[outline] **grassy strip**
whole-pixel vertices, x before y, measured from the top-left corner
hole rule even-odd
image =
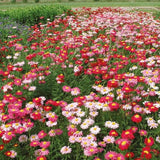
[[[63,2],[59,3],[55,2],[41,2],[35,5],[37,6],[44,5],[44,4],[47,5],[61,5],[71,7],[160,7],[160,2],[142,2],[144,3],[140,2],[92,2],[94,1],[90,2],[86,2],[88,1],[82,2],[75,1],[73,2]],[[5,3],[1,3],[0,8],[0,9],[4,10],[2,9],[7,9],[21,7],[30,7],[36,4],[32,2],[25,3],[19,2],[15,3],[17,4]]]

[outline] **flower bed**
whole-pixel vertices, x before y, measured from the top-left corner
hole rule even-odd
[[[10,35],[10,39],[4,43],[0,49],[0,52],[3,56],[0,71],[0,85],[1,89],[0,100],[0,154],[3,159],[17,158],[21,160],[30,159],[42,160],[77,159],[97,160],[132,159],[136,160],[145,159],[159,160],[159,148],[160,138],[159,134],[160,114],[159,110],[160,104],[160,93],[159,89],[160,85],[160,57],[159,53],[160,45],[160,22],[154,19],[151,14],[143,12],[133,12],[125,10],[121,8],[99,8],[93,12],[90,8],[82,8],[82,9],[59,16],[53,21],[48,20],[47,24],[36,24],[30,28],[30,32],[27,39],[20,36]]]

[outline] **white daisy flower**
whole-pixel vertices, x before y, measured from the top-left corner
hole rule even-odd
[[[156,139],[157,142],[160,143],[160,136],[157,136]]]
[[[106,121],[105,123],[105,127],[108,127],[109,128],[112,122],[110,121]]]
[[[102,109],[103,107],[103,103],[97,102],[95,104],[95,108],[98,109]]]
[[[84,138],[83,138],[81,142],[81,146],[84,147],[89,147],[90,145],[90,141],[88,139]]]
[[[119,126],[119,124],[113,121],[114,122],[110,121],[106,121],[105,123],[105,127],[107,127],[113,129],[117,129]]]
[[[95,136],[92,134],[90,134],[85,137],[85,138],[89,140],[90,141],[94,141],[95,140]]]
[[[21,135],[19,138],[19,142],[24,143],[22,142],[27,142],[28,138],[26,135]]]
[[[65,147],[62,147],[60,151],[61,153],[62,154],[66,154],[71,153],[72,149],[68,146],[63,146]]]
[[[119,126],[119,124],[115,122],[112,122],[110,128],[113,129],[117,129]]]
[[[111,91],[114,89],[112,89],[107,87],[103,87],[100,91],[100,92],[102,95],[107,94]]]
[[[86,102],[85,105],[86,108],[92,109],[94,107],[95,103],[93,102]]]
[[[98,114],[98,112],[96,111],[92,111],[89,113],[92,117],[96,117]]]
[[[70,117],[72,114],[72,112],[66,111],[62,111],[62,115],[66,117]]]
[[[36,90],[36,86],[30,86],[28,90],[29,91],[35,91]]]
[[[85,116],[85,112],[83,111],[80,111],[76,112],[76,115],[79,117],[84,117]]]
[[[153,117],[150,117],[146,118],[148,124],[151,123],[155,123],[155,119],[154,121]]]
[[[12,125],[10,124],[2,124],[1,129],[4,131],[10,131],[12,129]]]
[[[76,125],[80,124],[81,122],[81,118],[77,117],[76,117],[72,119],[71,122],[72,123]]]
[[[132,108],[132,106],[128,104],[125,105],[124,104],[122,108],[125,110],[131,110]]]
[[[104,103],[102,109],[102,111],[110,111],[111,110],[108,104],[109,103]]]
[[[52,127],[58,124],[56,123],[58,122],[47,121],[46,124],[48,127]]]
[[[76,140],[75,138],[76,142],[81,143],[83,138],[81,137],[76,137]]]
[[[22,126],[21,124],[17,122],[18,123],[13,123],[12,126],[15,130],[16,129]]]
[[[91,127],[90,130],[91,133],[96,135],[97,134],[101,131],[100,130],[102,129],[97,126],[93,126],[95,127]]]
[[[38,140],[39,142],[39,138],[37,134],[33,134],[35,135],[31,135],[29,139],[30,141],[34,141]]]
[[[149,124],[148,122],[148,126],[150,127],[150,129],[154,128],[153,129],[158,127],[158,123],[151,122]]]
[[[91,141],[90,144],[91,147],[97,147],[98,145],[95,141]]]
[[[90,118],[86,119],[84,121],[86,124],[87,122],[89,126],[94,124],[94,120]]]
[[[112,136],[105,136],[103,139],[103,141],[107,143],[107,144],[112,143],[116,142],[115,141],[115,138]]]
[[[89,124],[84,122],[79,126],[83,129],[88,129],[89,128]]]
[[[72,102],[74,103],[68,104],[65,108],[65,109],[70,111],[71,110],[75,109],[78,105],[78,103],[76,102]]]

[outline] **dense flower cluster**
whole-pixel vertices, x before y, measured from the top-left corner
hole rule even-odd
[[[159,135],[160,123],[160,116],[159,112],[160,104],[160,57],[159,53],[160,45],[160,21],[154,19],[151,14],[143,12],[133,12],[125,10],[121,8],[99,8],[93,11],[89,8],[83,8],[70,15],[63,15],[59,16],[51,23],[48,19],[48,24],[36,24],[30,28],[31,33],[26,41],[22,38],[18,38],[12,35],[10,41],[7,41],[4,46],[0,47],[0,53],[6,53],[0,66],[0,80],[2,81],[0,91],[0,155],[6,156],[12,158],[23,156],[23,152],[18,150],[26,146],[29,151],[24,153],[28,157],[33,157],[37,160],[56,159],[65,156],[69,159],[77,159],[78,152],[82,159],[88,157],[97,160],[105,159],[108,160],[118,160],[132,159],[136,160],[149,159],[159,159],[159,147],[160,139]]]

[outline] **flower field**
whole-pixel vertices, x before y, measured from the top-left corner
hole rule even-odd
[[[41,23],[30,26],[25,35],[21,34],[10,34],[4,41],[1,38],[0,44],[0,156],[2,160],[8,160],[12,159],[21,160],[108,160],[160,160],[160,154],[160,61],[160,21],[155,19],[151,13],[147,13],[140,11],[135,12],[121,8],[114,8],[106,7],[93,10],[83,7],[75,11],[71,11],[58,16],[51,22],[49,18],[46,23]],[[41,18],[43,22],[43,15]]]

